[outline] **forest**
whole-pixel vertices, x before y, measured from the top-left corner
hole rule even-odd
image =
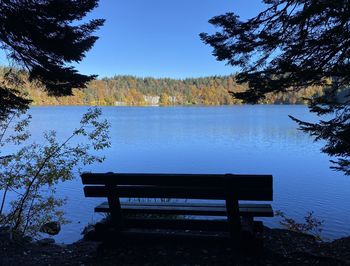
[[[32,105],[87,105],[110,106],[120,105],[123,106],[137,106],[158,105],[162,106],[173,105],[225,105],[240,104],[241,101],[232,97],[230,92],[241,92],[248,89],[248,85],[240,85],[235,82],[235,75],[180,79],[162,78],[153,78],[151,77],[141,78],[133,76],[120,76],[122,75],[109,78],[96,79],[88,83],[86,89],[73,89],[73,96],[55,97],[49,96],[40,84],[32,82],[26,81],[22,88],[29,98],[33,100]],[[283,92],[268,95],[259,102],[262,104],[306,104],[305,98],[323,95],[323,88],[315,86],[297,91]],[[7,69],[3,67],[0,71],[1,78],[7,70]]]

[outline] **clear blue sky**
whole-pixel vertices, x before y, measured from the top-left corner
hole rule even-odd
[[[129,74],[139,76],[169,77],[178,78],[229,74],[235,71],[232,67],[226,66],[224,62],[217,62],[211,53],[211,48],[202,43],[197,34],[204,32],[213,32],[214,28],[207,22],[211,17],[232,11],[244,18],[254,15],[262,8],[261,0],[134,0],[101,0],[98,8],[89,17],[106,18],[105,26],[97,33],[100,38],[84,60],[78,67],[83,73],[97,73],[100,77],[118,74]]]
[[[105,18],[107,23],[96,33],[100,38],[92,49],[87,53],[87,57],[76,67],[84,74],[97,74],[101,77],[125,74],[129,74],[143,77],[147,76],[179,78],[229,74],[237,71],[223,62],[217,62],[211,53],[213,49],[201,42],[198,35],[202,32],[213,32],[214,28],[207,22],[211,17],[233,11],[244,18],[255,15],[262,7],[261,0],[100,0],[99,7],[90,14],[88,18]],[[0,55],[0,61],[4,64],[4,58]]]

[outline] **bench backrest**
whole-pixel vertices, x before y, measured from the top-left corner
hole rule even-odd
[[[273,197],[273,180],[272,175],[245,175],[223,174],[162,174],[116,173],[85,173],[81,175],[84,186],[84,192],[86,197],[107,197],[113,195],[124,198],[173,198],[196,199],[226,199],[230,196],[240,200],[272,201]]]

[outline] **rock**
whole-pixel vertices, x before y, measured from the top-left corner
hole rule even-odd
[[[29,236],[24,236],[23,238],[23,242],[29,243],[33,242],[33,238]]]
[[[87,240],[92,241],[96,240],[96,235],[97,235],[96,233],[95,226],[91,225],[87,225],[89,226],[86,226],[82,232],[82,235],[84,235],[84,240]]]
[[[108,228],[109,228],[111,224],[110,223],[108,219],[106,218],[103,219],[95,224],[94,226],[97,232],[98,231],[104,231]]]
[[[67,249],[68,247],[68,245],[63,243],[58,243],[55,245],[64,249]]]
[[[81,235],[85,235],[89,233],[90,232],[95,230],[95,226],[91,224],[88,224],[83,230],[81,233]]]
[[[46,238],[39,240],[36,242],[40,245],[44,245],[42,246],[48,245],[55,244],[55,240],[51,238]]]
[[[61,228],[60,223],[58,222],[50,222],[45,224],[40,228],[40,232],[45,233],[51,235],[56,235],[60,232]]]
[[[3,226],[5,227],[0,227],[0,241],[12,241],[13,239],[13,235],[12,230],[10,226]]]

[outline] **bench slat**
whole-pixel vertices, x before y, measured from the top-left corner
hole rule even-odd
[[[102,185],[106,184],[125,185],[145,185],[168,186],[192,186],[196,187],[199,185],[202,187],[210,187],[214,186],[227,188],[228,187],[236,187],[261,188],[265,188],[272,187],[272,175],[246,175],[224,174],[157,174],[149,173],[145,174],[137,173],[83,173],[81,176],[83,185]]]
[[[137,217],[129,218],[129,217],[124,219],[124,228],[127,229],[137,228],[142,229],[166,229],[185,230],[186,233],[190,230],[199,231],[214,231],[219,232],[228,231],[229,225],[227,219],[203,220],[205,219],[170,219],[148,218],[143,218]],[[263,227],[260,221],[254,221],[252,230],[255,232],[263,232]]]
[[[161,241],[161,243],[167,243],[170,241],[182,241],[189,241],[194,244],[194,241],[198,241],[198,243],[203,243],[204,240],[206,244],[207,243],[214,243],[217,245],[223,243],[227,243],[231,241],[229,235],[225,232],[202,231],[184,232],[173,230],[160,230],[158,231],[146,229],[129,229],[120,231],[114,235],[110,233],[111,240],[119,239],[121,240],[125,238],[125,241],[140,241],[144,242],[146,238],[147,239],[151,239],[152,243],[156,243],[157,241]]]
[[[216,202],[173,202],[167,201],[163,202],[145,201],[128,201],[126,202],[122,202],[122,205],[129,206],[127,205],[132,205],[132,206],[136,205],[141,206],[170,206],[168,205],[175,206],[184,206],[209,207],[207,208],[214,207],[223,207],[225,206],[224,202],[220,203]],[[246,208],[267,208],[271,207],[271,204],[257,203],[241,203],[240,206],[244,206]]]
[[[125,228],[140,228],[147,229],[145,228],[153,229],[151,228],[164,229],[172,229],[193,230],[217,231],[228,231],[228,224],[226,219],[209,220],[181,219],[156,219],[134,218],[128,218],[124,220],[125,224]]]
[[[256,188],[252,187],[250,188],[238,187],[234,190],[230,189],[225,190],[219,187],[209,187],[211,188],[203,187],[173,187],[151,186],[119,186],[115,187],[115,194],[123,198],[169,198],[192,199],[226,199],[227,195],[233,194],[240,200],[255,200],[270,201],[273,197],[272,187],[267,188]],[[107,197],[108,193],[105,186],[84,186],[84,192],[86,197]]]
[[[228,226],[227,219],[206,220],[194,219],[168,219],[146,218],[127,218],[124,220],[125,228],[144,228],[171,229],[197,230],[214,231],[228,231]]]
[[[149,203],[151,204],[144,203],[140,204],[136,203],[121,203],[122,213],[132,213],[139,214],[143,213],[152,214],[167,214],[190,215],[220,216],[227,216],[225,204],[210,204],[206,206],[203,204],[195,206],[197,205],[190,203],[188,203],[186,207],[184,204],[180,205],[173,205],[172,203],[168,203],[168,205],[156,203],[157,204]],[[270,204],[240,204],[239,207],[240,215],[243,216],[266,217],[273,217],[273,212],[272,208]],[[109,206],[106,201],[95,208],[95,212],[109,212]]]

